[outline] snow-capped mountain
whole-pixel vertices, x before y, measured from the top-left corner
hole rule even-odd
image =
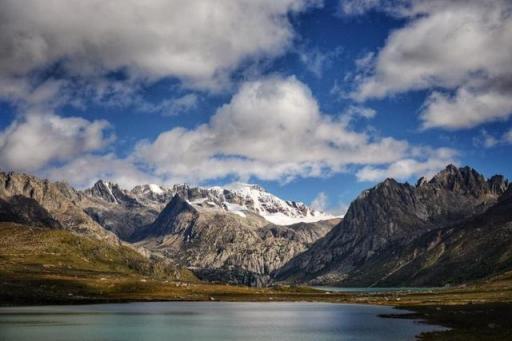
[[[138,185],[129,191],[121,189],[118,185],[100,180],[92,188],[85,191],[87,195],[103,200],[111,204],[116,204],[132,206],[150,207],[156,210],[161,210],[171,200],[174,195],[178,194],[196,208],[206,210],[221,210],[244,217],[248,214],[255,214],[260,216],[270,223],[277,225],[289,225],[301,222],[314,222],[336,218],[336,217],[310,208],[301,202],[289,201],[284,200],[268,192],[263,188],[257,185],[241,183],[236,183],[222,187],[195,187],[184,184],[167,187],[154,184]]]
[[[319,211],[312,209],[301,202],[290,201],[286,201],[268,192],[260,186],[251,184],[235,183],[222,188],[218,187],[211,188],[212,191],[222,192],[225,200],[225,206],[228,211],[239,212],[243,214],[243,211],[251,211],[261,216],[271,223],[278,225],[289,225],[301,222],[313,222],[335,218],[335,217]]]

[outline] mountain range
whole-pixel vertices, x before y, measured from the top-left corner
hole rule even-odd
[[[164,262],[175,273],[191,270],[200,280],[260,286],[276,283],[359,286],[436,286],[463,283],[493,276],[512,269],[512,187],[503,176],[497,175],[488,179],[470,167],[459,168],[451,165],[429,179],[423,177],[414,185],[388,179],[363,192],[354,200],[343,218],[317,211],[300,202],[282,200],[256,185],[238,183],[222,187],[196,187],[187,185],[161,186],[153,184],[141,185],[127,191],[116,184],[101,180],[87,190],[77,190],[63,182],[52,182],[21,173],[0,173],[0,221],[16,223],[20,226],[69,231],[78,238],[85,238],[138,254],[152,264]]]

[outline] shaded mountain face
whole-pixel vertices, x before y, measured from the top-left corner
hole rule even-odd
[[[331,230],[325,237],[319,240],[306,252],[296,257],[274,274],[277,279],[295,282],[336,283],[355,283],[350,279],[372,259],[378,259],[388,247],[403,248],[416,238],[430,231],[462,222],[474,216],[482,213],[495,204],[508,188],[508,182],[502,177],[496,176],[488,180],[476,171],[468,167],[460,168],[450,165],[430,180],[420,179],[416,186],[399,183],[392,179],[388,179],[369,190],[363,192],[351,205],[342,222]],[[368,273],[379,270],[366,268]]]
[[[238,214],[221,210],[215,207],[194,205],[177,193],[157,218],[154,223],[140,229],[134,235],[134,240],[146,248],[174,260],[179,264],[192,268],[199,277],[206,280],[220,280],[224,282],[261,286],[269,283],[271,273],[284,264],[294,256],[303,251],[316,240],[326,234],[339,220],[310,223],[303,223],[287,226],[279,226],[270,224],[260,216],[247,212],[242,216]]]
[[[58,228],[62,227],[60,223],[54,219],[52,217],[47,210],[42,207],[36,200],[19,195],[16,195],[6,199],[0,199],[0,222],[12,222],[20,224],[30,224],[31,226],[55,228]]]
[[[32,225],[56,227],[60,226],[78,233],[94,237],[98,239],[104,239],[112,243],[119,243],[118,238],[113,234],[107,231],[90,217],[78,204],[81,200],[82,194],[65,183],[53,182],[25,174],[12,172],[8,173],[0,172],[0,200],[4,217],[10,216],[11,221]]]
[[[382,252],[366,261],[364,265],[353,272],[345,283],[351,285],[397,286],[403,285],[414,286],[440,286],[467,282],[496,275],[512,270],[512,186],[499,199],[497,203],[482,213],[472,217],[460,223],[437,229],[432,230],[414,239],[404,247],[397,245],[391,245]]]

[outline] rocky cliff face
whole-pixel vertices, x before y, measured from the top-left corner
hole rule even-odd
[[[293,259],[275,274],[277,279],[300,282],[309,281],[320,283],[337,283],[350,282],[353,275],[373,257],[377,258],[387,247],[402,248],[416,238],[434,229],[442,228],[465,220],[484,211],[495,204],[508,187],[508,183],[503,177],[497,176],[488,180],[470,167],[458,168],[451,165],[430,180],[420,179],[416,186],[400,184],[390,178],[371,189],[364,192],[352,203],[342,222],[331,230],[325,237],[319,240],[306,252]]]
[[[179,264],[192,268],[198,276],[208,280],[220,280],[238,284],[260,285],[269,284],[270,274],[284,264],[294,256],[303,251],[316,240],[324,235],[336,222],[330,221],[311,223],[304,223],[288,226],[278,226],[270,224],[257,215],[240,215],[220,210],[214,207],[193,205],[177,194],[153,223],[139,230],[134,236],[142,246],[176,261]]]
[[[82,194],[65,183],[43,180],[36,177],[20,173],[9,172],[11,173],[0,172],[0,204],[6,216],[10,214],[12,220],[24,223],[34,223],[38,225],[60,226],[78,233],[106,240],[112,243],[118,243],[118,238],[113,234],[107,231],[87,215],[78,204],[81,200]]]

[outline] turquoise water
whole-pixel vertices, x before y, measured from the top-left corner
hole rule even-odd
[[[0,340],[32,341],[117,340],[275,340],[283,341],[320,340],[414,340],[414,336],[422,332],[441,328],[405,319],[389,319],[378,317],[379,314],[398,313],[393,308],[381,306],[314,303],[233,303],[209,302],[163,302],[157,303],[102,304],[98,305],[0,308]]]
[[[326,291],[335,292],[340,292],[373,293],[383,293],[390,292],[388,293],[399,292],[431,292],[442,288],[436,287],[431,288],[427,287],[341,287],[319,286],[314,286],[313,288]]]

